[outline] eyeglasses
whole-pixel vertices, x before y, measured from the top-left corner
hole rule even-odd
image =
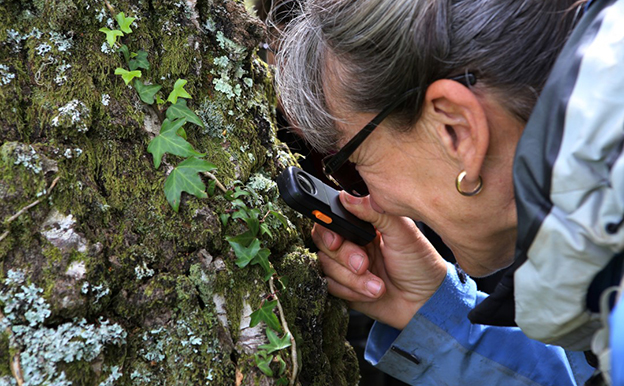
[[[369,194],[368,188],[362,178],[357,171],[354,164],[348,160],[355,151],[383,120],[388,116],[411,96],[420,90],[420,88],[415,88],[408,91],[395,100],[392,104],[385,108],[365,126],[343,147],[337,153],[326,156],[322,161],[323,165],[323,171],[325,175],[350,194],[361,197],[365,196]],[[467,73],[458,76],[447,78],[461,83],[467,86],[475,85],[477,80],[475,75],[471,73]]]

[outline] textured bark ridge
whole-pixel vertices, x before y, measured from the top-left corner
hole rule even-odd
[[[0,1],[0,385],[37,384],[70,385],[272,385],[277,381],[258,370],[254,358],[259,345],[267,343],[263,323],[250,329],[248,316],[268,298],[269,289],[259,265],[239,268],[225,236],[241,234],[247,225],[232,218],[224,225],[219,216],[232,212],[233,206],[219,190],[204,200],[183,193],[179,213],[172,211],[162,188],[169,171],[182,160],[167,154],[157,170],[146,147],[160,129],[158,113],[143,103],[114,71],[124,65],[123,56],[106,45],[102,27],[116,28],[112,12],[99,0]],[[114,10],[137,18],[123,42],[133,51],[146,50],[151,69],[143,71],[142,81],[160,84],[165,99],[178,78],[189,80],[185,88],[194,97],[187,102],[206,126],[185,125],[188,141],[218,167],[213,173],[228,189],[237,186],[250,194],[239,198],[265,214],[270,207],[285,214],[291,220],[286,228],[272,215],[265,220],[273,237],[262,236],[263,245],[271,250],[270,259],[286,288],[278,289],[286,320],[297,342],[299,367],[298,385],[348,385],[358,383],[357,360],[345,340],[347,316],[343,303],[329,297],[314,256],[303,249],[299,234],[309,234],[309,225],[280,202],[273,179],[287,165],[295,162],[290,152],[277,140],[273,117],[275,97],[268,68],[254,54],[263,37],[263,26],[246,12],[241,1],[215,0],[108,0]],[[279,353],[288,365],[287,377],[293,368],[289,349]]]

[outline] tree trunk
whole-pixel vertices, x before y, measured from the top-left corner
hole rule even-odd
[[[18,1],[0,0],[0,249],[0,385],[201,385],[266,385],[290,383],[306,385],[349,385],[358,383],[357,361],[345,338],[348,315],[343,303],[329,296],[314,256],[302,247],[301,235],[309,234],[310,225],[279,201],[274,177],[295,159],[277,139],[274,118],[275,97],[269,68],[254,54],[264,37],[262,25],[247,13],[239,0],[46,0]],[[188,80],[180,97],[201,120],[195,125],[191,116],[177,134],[217,169],[198,175],[209,193],[182,194],[175,212],[164,191],[165,182],[185,158],[167,152],[156,169],[154,152],[147,147],[160,132],[175,97],[170,95],[178,79]],[[280,319],[277,336],[283,338],[288,327],[297,345],[259,355],[268,342],[265,321],[250,327],[250,314],[277,299],[284,311],[271,310]],[[251,233],[270,254],[271,267],[254,260],[245,265],[225,237]],[[133,79],[129,87],[115,69],[129,70],[133,59],[143,85],[162,85],[151,106],[142,98]],[[130,28],[110,44],[101,28],[119,30]],[[136,18],[124,27],[115,20],[119,13]],[[277,272],[267,282],[270,267]],[[225,194],[211,176],[229,191]],[[118,50],[125,44],[128,57]]]

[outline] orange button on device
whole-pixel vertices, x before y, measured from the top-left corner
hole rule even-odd
[[[316,218],[325,223],[328,224],[332,223],[332,218],[331,218],[328,216],[317,210],[314,210],[312,213]]]

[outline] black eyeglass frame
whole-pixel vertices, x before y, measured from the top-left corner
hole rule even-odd
[[[336,153],[323,159],[323,171],[325,175],[329,177],[341,168],[354,152],[384,119],[389,115],[401,104],[412,95],[421,89],[418,87],[407,91],[390,105],[385,108],[365,126],[344,146]],[[477,77],[472,73],[468,72],[464,74],[448,78],[447,79],[456,81],[468,86],[473,86],[477,81]]]

